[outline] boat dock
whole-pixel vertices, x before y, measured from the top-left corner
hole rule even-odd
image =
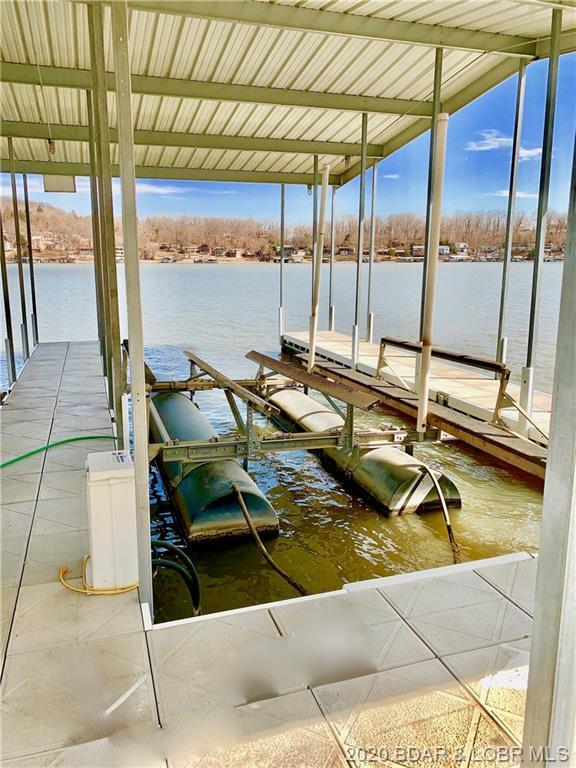
[[[66,564],[71,585],[79,587],[83,556],[88,548],[84,462],[88,453],[114,446],[97,342],[38,344],[2,409],[2,461],[69,436],[110,435],[110,441],[79,441],[27,458],[3,470],[2,593],[3,623],[2,743],[5,766],[157,766],[232,765],[337,766],[365,764],[365,752],[430,747],[431,733],[445,733],[447,752],[465,749],[464,762],[496,745],[511,751],[520,745],[536,560],[523,554],[346,585],[340,591],[153,626],[137,591],[111,596],[88,596],[67,590],[59,581],[59,567]],[[341,638],[338,647],[333,646],[334,632]]]
[[[517,433],[519,413],[513,408],[503,408],[500,415],[507,427],[493,423],[500,382],[467,368],[434,359],[431,364],[431,381],[428,418],[430,425],[460,439],[467,444],[539,478],[544,478],[545,473],[547,449],[536,440],[544,441],[542,435],[531,427],[528,440]],[[354,387],[357,391],[378,396],[384,406],[412,419],[416,418],[418,400],[416,367],[417,363],[416,354],[390,347],[386,352],[387,367],[382,367],[377,375],[380,345],[360,341],[358,361],[354,370],[351,363],[351,338],[341,333],[318,330],[315,354],[316,361],[314,372],[334,381]],[[290,332],[283,335],[282,351],[303,364],[308,360],[309,338],[307,332]],[[544,432],[549,429],[551,396],[535,391],[532,418]],[[508,382],[507,390],[515,400],[519,397],[519,386]]]

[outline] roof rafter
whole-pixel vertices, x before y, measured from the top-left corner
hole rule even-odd
[[[361,144],[345,142],[278,139],[229,135],[203,134],[141,130],[134,130],[134,144],[149,146],[216,149],[246,151],[259,151],[304,154],[310,154],[346,156],[360,156]],[[59,140],[88,142],[89,138],[88,126],[62,125],[54,125],[48,126],[42,123],[1,120],[0,125],[0,135],[18,138],[47,139],[51,138]],[[383,146],[371,143],[368,147],[368,156],[382,158],[383,154]],[[117,130],[110,127],[110,136],[112,143],[117,143]]]
[[[149,179],[196,181],[244,182],[279,184],[279,183],[309,185],[313,183],[313,173],[305,173],[244,171],[152,166],[136,166],[136,178]],[[15,170],[18,173],[60,175],[89,176],[91,172],[89,163],[76,163],[68,162],[15,160]],[[10,172],[9,161],[5,158],[0,158],[0,172]],[[336,175],[331,175],[328,182],[332,185],[340,185],[340,177]],[[119,165],[112,165],[111,170],[112,176],[119,177]]]
[[[500,53],[510,56],[534,56],[536,52],[536,42],[524,37],[427,24],[364,16],[351,13],[342,13],[249,0],[208,0],[192,3],[187,0],[129,0],[130,9],[145,11],[283,28],[420,45]]]
[[[228,102],[245,102],[259,104],[267,104],[346,111],[423,116],[430,117],[432,113],[431,102],[414,100],[273,88],[186,80],[137,75],[132,75],[132,93],[137,94],[213,100]],[[0,79],[5,82],[68,88],[91,89],[91,70],[3,62],[0,65]],[[114,73],[106,73],[107,90],[114,91]]]

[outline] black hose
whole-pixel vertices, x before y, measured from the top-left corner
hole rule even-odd
[[[193,615],[196,616],[200,614],[201,610],[201,599],[200,582],[198,574],[192,561],[182,549],[168,541],[155,539],[151,541],[152,549],[166,549],[176,555],[184,564],[177,563],[167,558],[159,557],[153,558],[152,564],[159,567],[168,567],[180,574],[187,584],[193,604],[194,611]]]
[[[151,544],[153,549],[166,549],[175,554],[183,563],[197,581],[199,582],[199,578],[197,572],[193,563],[189,556],[184,552],[182,548],[168,541],[159,539],[152,539]]]
[[[459,548],[455,539],[447,506],[446,501],[439,482],[434,473],[426,464],[422,463],[420,469],[424,472],[428,474],[435,488],[440,501],[447,531],[452,551],[454,565],[460,563],[461,561]]]

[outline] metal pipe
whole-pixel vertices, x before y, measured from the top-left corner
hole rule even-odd
[[[357,240],[357,258],[356,273],[354,324],[352,334],[352,352],[351,361],[353,369],[357,365],[359,353],[359,320],[361,296],[361,272],[363,253],[365,210],[365,182],[367,158],[367,140],[368,118],[367,112],[362,114],[361,135],[361,152],[360,175],[359,206]]]
[[[19,285],[21,316],[21,330],[23,354],[25,361],[29,356],[29,346],[27,320],[26,298],[22,257],[20,228],[16,180],[15,167],[12,138],[8,137],[9,160],[11,171],[11,178],[12,198],[16,245]]]
[[[438,117],[437,126],[434,136],[436,145],[434,153],[434,170],[431,187],[429,204],[430,214],[430,236],[428,241],[427,252],[428,269],[424,295],[425,297],[420,367],[418,379],[418,406],[417,427],[418,433],[425,433],[427,424],[429,384],[436,284],[442,205],[442,197],[448,118],[448,114],[442,112]]]
[[[25,217],[27,234],[30,284],[32,308],[32,334],[34,347],[38,344],[39,338],[36,293],[33,258],[31,224],[29,204],[28,187],[27,174],[22,174],[23,182],[24,199],[25,207]]]
[[[576,170],[576,145],[575,141],[568,210],[567,235],[560,302],[550,432],[539,547],[534,616],[523,739],[524,754],[529,755],[531,750],[541,750],[540,757],[525,760],[532,766],[549,765],[562,761],[556,757],[562,748],[572,757],[576,749],[576,687],[574,683],[576,672],[576,540],[576,338],[574,331],[576,324]]]
[[[5,341],[8,379],[9,387],[16,381],[16,370],[14,348],[13,331],[9,289],[6,261],[2,215],[0,209],[0,267],[2,279],[3,299],[6,328],[7,335]]]
[[[96,175],[96,163],[94,141],[92,91],[86,90],[86,96],[89,136],[89,156],[91,172],[90,179],[91,217],[96,297],[97,318],[101,357],[106,361],[103,297],[99,221],[98,197]]]
[[[537,345],[537,329],[539,313],[541,265],[543,261],[547,228],[550,178],[556,98],[562,16],[562,11],[557,9],[552,12],[552,21],[550,41],[550,53],[548,61],[548,71],[541,164],[535,244],[535,252],[533,270],[526,364],[527,368],[532,367]],[[531,409],[531,401],[525,409],[530,413]]]
[[[279,340],[281,346],[284,333],[284,309],[283,305],[284,301],[284,263],[285,241],[285,185],[281,183],[280,188],[280,264],[279,287]]]
[[[103,9],[99,3],[87,5],[91,46],[91,60],[93,76],[93,89],[95,96],[94,109],[97,126],[96,136],[98,143],[97,149],[98,157],[102,244],[102,255],[107,278],[107,294],[110,321],[109,330],[110,378],[112,383],[111,402],[113,406],[116,424],[116,438],[120,447],[123,446],[122,374],[121,365],[121,344],[119,324],[117,276],[116,272],[114,220],[111,176],[110,143],[108,116],[106,75],[104,58]]]
[[[432,107],[432,117],[430,133],[429,162],[427,189],[427,203],[425,225],[424,248],[424,255],[422,275],[419,337],[422,342],[424,327],[425,295],[427,278],[429,249],[428,245],[430,237],[433,176],[435,166],[436,134],[438,119],[441,109],[441,94],[443,59],[443,48],[437,48],[435,52],[434,75]]]
[[[526,64],[522,59],[519,64],[515,116],[510,173],[508,199],[502,278],[500,300],[496,357],[501,362],[506,362],[505,318],[508,287],[509,266],[511,262],[513,242],[515,203],[518,165],[521,139],[525,91],[525,82]]]
[[[320,287],[323,245],[324,245],[326,208],[329,180],[329,165],[324,165],[322,173],[322,180],[320,209],[318,231],[318,241],[315,255],[314,274],[309,333],[309,353],[307,367],[308,371],[312,371],[315,363],[315,353],[317,330]]]
[[[311,287],[311,291],[313,291],[314,279],[314,269],[318,232],[318,194],[318,180],[319,176],[318,155],[314,155],[313,166],[313,183],[312,187],[313,203],[313,218],[312,241],[312,264]]]
[[[375,227],[376,219],[375,215],[376,205],[377,177],[377,165],[375,162],[372,167],[371,211],[370,226],[370,239],[369,262],[368,275],[367,298],[367,320],[366,341],[372,344],[373,338],[373,330],[374,316],[371,310],[372,280],[372,276],[375,250]]]
[[[114,61],[118,130],[118,144],[125,260],[127,316],[128,323],[130,374],[136,495],[136,506],[138,527],[139,580],[141,601],[148,603],[153,615],[153,593],[150,536],[148,433],[148,422],[144,360],[144,347],[139,266],[133,129],[131,97],[131,79],[128,44],[128,12],[126,0],[119,0],[111,5],[112,21],[112,38]]]
[[[335,201],[336,185],[332,186],[331,207],[330,242],[330,255],[329,278],[329,306],[328,327],[329,331],[333,332],[335,328],[334,284],[335,247]]]

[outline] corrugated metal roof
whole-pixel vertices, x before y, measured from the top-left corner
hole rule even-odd
[[[226,86],[254,86],[292,91],[409,100],[414,102],[429,101],[433,88],[434,47],[416,44],[211,18],[199,18],[183,13],[159,13],[155,5],[130,11],[131,68],[134,75],[213,84],[209,99],[134,93],[132,102],[136,130],[327,142],[360,142],[360,112],[230,100],[228,91],[220,99],[219,90]],[[548,37],[552,10],[543,0],[427,0],[421,3],[408,0],[256,0],[260,3],[293,9],[313,9],[350,17],[369,17],[535,39]],[[90,62],[86,5],[65,0],[1,2],[1,61],[15,64],[87,70]],[[310,173],[313,157],[304,153],[235,149],[232,142],[227,148],[136,146],[137,165],[203,169]],[[50,125],[83,126],[87,121],[85,97],[82,89],[10,82],[2,86],[2,120]],[[479,50],[447,49],[444,58],[442,99],[446,106],[458,107],[515,70],[515,59]],[[413,116],[409,109],[403,114],[370,113],[368,142],[375,144],[399,143],[427,126],[427,118]],[[44,139],[14,139],[15,154],[18,160],[43,161],[49,159]],[[80,141],[57,141],[58,162],[87,162],[87,146]],[[104,10],[105,63],[108,71],[113,71],[110,11]],[[350,163],[344,155],[326,155],[335,173],[343,173]],[[116,125],[115,95],[108,95],[111,128]],[[564,29],[576,26],[575,11],[564,11]],[[7,156],[2,142],[2,158]]]

